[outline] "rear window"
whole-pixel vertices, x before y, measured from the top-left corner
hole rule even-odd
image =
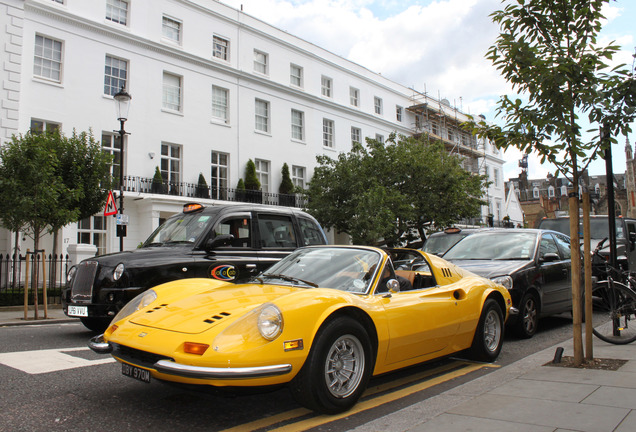
[[[458,242],[465,237],[469,235],[469,233],[460,233],[456,234],[449,234],[433,235],[427,239],[422,249],[425,252],[437,255],[442,255]]]
[[[313,221],[305,218],[299,217],[298,220],[303,239],[302,244],[306,246],[313,245],[319,245],[326,244],[326,239],[325,241],[324,235],[320,227],[316,225]]]
[[[609,224],[607,218],[594,218],[590,218],[590,224],[591,238],[599,240],[609,237]],[[539,227],[541,229],[554,230],[570,236],[570,222],[569,218],[564,218],[562,219],[544,219],[540,222]],[[616,234],[617,238],[625,238],[625,234],[623,228],[623,224],[621,219],[616,219]],[[583,236],[582,222],[579,226],[579,236]]]

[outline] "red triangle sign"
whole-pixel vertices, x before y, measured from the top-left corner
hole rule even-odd
[[[104,211],[104,216],[109,216],[118,214],[117,213],[117,209],[112,191],[109,191],[109,193]]]

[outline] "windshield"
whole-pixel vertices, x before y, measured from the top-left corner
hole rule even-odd
[[[362,294],[368,293],[375,270],[382,257],[380,251],[352,248],[305,248],[297,250],[255,278],[259,283],[278,284],[290,283],[297,286],[330,288]]]
[[[608,218],[598,217],[592,217],[590,220],[590,238],[600,240],[609,237],[609,225]],[[542,220],[539,227],[542,229],[547,229],[557,231],[570,236],[570,223],[569,218],[565,218],[561,219],[546,219]],[[616,238],[625,238],[625,234],[620,219],[616,219]],[[583,237],[583,228],[581,223],[579,229],[579,236]]]
[[[451,234],[433,235],[427,239],[422,249],[425,252],[440,255],[444,253],[460,240],[469,235],[469,233],[460,233],[458,234]]]
[[[450,249],[443,257],[449,260],[455,259],[476,260],[529,260],[534,257],[536,242],[536,233],[530,232],[488,232],[490,233],[476,234],[466,237]]]
[[[195,242],[200,235],[206,231],[206,226],[210,220],[210,216],[198,213],[180,215],[169,219],[156,230],[145,242],[143,246],[161,246],[169,244],[191,244]]]

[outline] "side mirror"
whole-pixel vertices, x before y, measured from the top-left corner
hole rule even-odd
[[[546,253],[541,257],[541,261],[544,262],[548,262],[557,261],[561,259],[558,254],[554,253]]]
[[[395,294],[400,292],[400,286],[399,282],[395,279],[389,279],[386,284],[387,288],[390,293]]]
[[[230,234],[222,234],[224,235],[219,235],[207,241],[205,245],[205,249],[209,251],[218,248],[218,247],[231,245],[234,238],[234,236]]]

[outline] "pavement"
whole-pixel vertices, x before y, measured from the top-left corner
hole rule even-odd
[[[551,365],[558,347],[564,348],[563,356],[572,356],[572,340],[548,348],[435,396],[355,428],[352,432],[511,432],[632,432],[636,431],[636,343],[625,345],[611,345],[594,338],[594,359],[621,359],[627,362],[616,370],[601,370],[585,368],[561,367]],[[33,320],[33,310],[29,311],[28,320],[24,319],[23,308],[0,308],[0,326],[46,324],[78,321],[64,315],[59,305],[50,305],[46,319]],[[45,316],[41,307],[39,313],[40,318]]]

